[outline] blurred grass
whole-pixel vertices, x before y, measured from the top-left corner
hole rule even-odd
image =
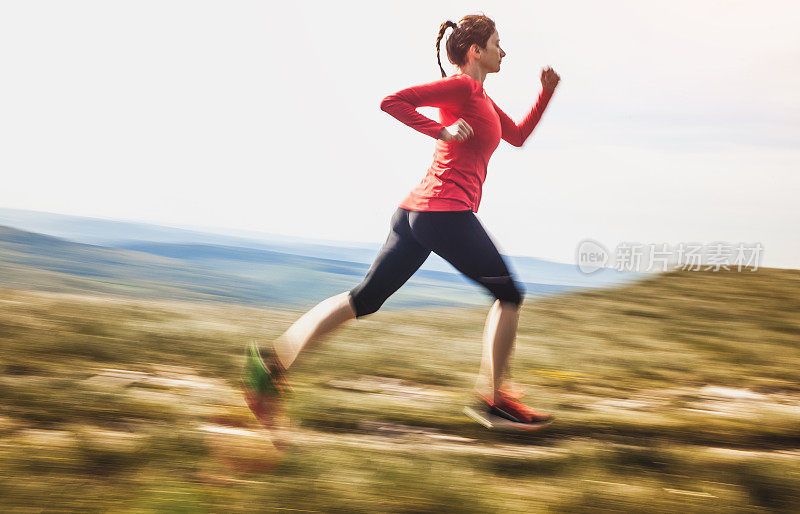
[[[530,386],[525,401],[558,417],[545,431],[524,434],[489,432],[462,415],[478,367],[485,310],[450,308],[380,312],[342,327],[316,351],[303,356],[292,370],[294,395],[289,410],[297,428],[297,443],[276,469],[246,468],[225,457],[228,450],[203,433],[202,426],[213,422],[255,431],[254,423],[237,392],[244,342],[255,339],[265,343],[283,332],[301,313],[221,304],[198,304],[3,290],[0,299],[0,508],[96,511],[196,511],[293,509],[328,512],[522,511],[585,512],[636,511],[792,511],[800,497],[800,271],[763,269],[756,272],[672,272],[617,289],[582,292],[530,301],[523,306],[513,369],[514,381]]]

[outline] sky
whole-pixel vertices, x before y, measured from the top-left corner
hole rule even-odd
[[[764,266],[800,268],[799,208],[800,178],[800,4],[793,2],[697,1],[477,2],[335,2],[107,1],[0,1],[0,207],[184,226],[256,231],[307,238],[380,243],[386,238],[392,213],[429,167],[435,142],[379,110],[381,98],[406,87],[439,79],[434,44],[440,22],[479,11],[495,19],[505,53],[501,73],[488,75],[484,90],[514,119],[520,120],[538,97],[540,69],[551,65],[563,78],[538,127],[522,149],[501,143],[490,162],[478,216],[503,253],[572,262],[579,242],[589,237],[611,248],[622,242],[677,245],[683,242],[762,243]],[[437,117],[434,109],[420,109],[426,116]]]

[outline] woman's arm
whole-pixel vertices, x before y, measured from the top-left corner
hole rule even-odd
[[[520,147],[530,135],[541,118],[551,98],[560,78],[550,67],[542,71],[541,80],[543,89],[536,103],[531,109],[521,123],[517,124],[507,115],[492,101],[494,107],[500,118],[502,133],[502,138],[513,146]]]
[[[380,105],[381,109],[412,128],[422,133],[438,139],[446,127],[440,123],[430,119],[416,111],[417,107],[428,106],[448,109],[457,113],[472,93],[473,86],[469,78],[463,77],[449,77],[443,79],[405,89],[384,98]]]

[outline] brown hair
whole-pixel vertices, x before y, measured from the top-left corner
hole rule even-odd
[[[437,60],[443,78],[447,76],[442,66],[440,58],[440,43],[446,30],[450,27],[454,29],[446,43],[447,57],[453,65],[461,66],[466,63],[466,55],[472,44],[477,44],[480,48],[485,48],[488,40],[495,31],[495,22],[484,15],[466,15],[457,24],[449,20],[441,24],[436,42]]]

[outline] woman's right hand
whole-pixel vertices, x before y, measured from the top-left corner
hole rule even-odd
[[[470,126],[463,118],[459,118],[456,123],[448,127],[443,128],[440,133],[439,138],[440,139],[446,142],[455,141],[461,142],[474,135],[473,129]]]

